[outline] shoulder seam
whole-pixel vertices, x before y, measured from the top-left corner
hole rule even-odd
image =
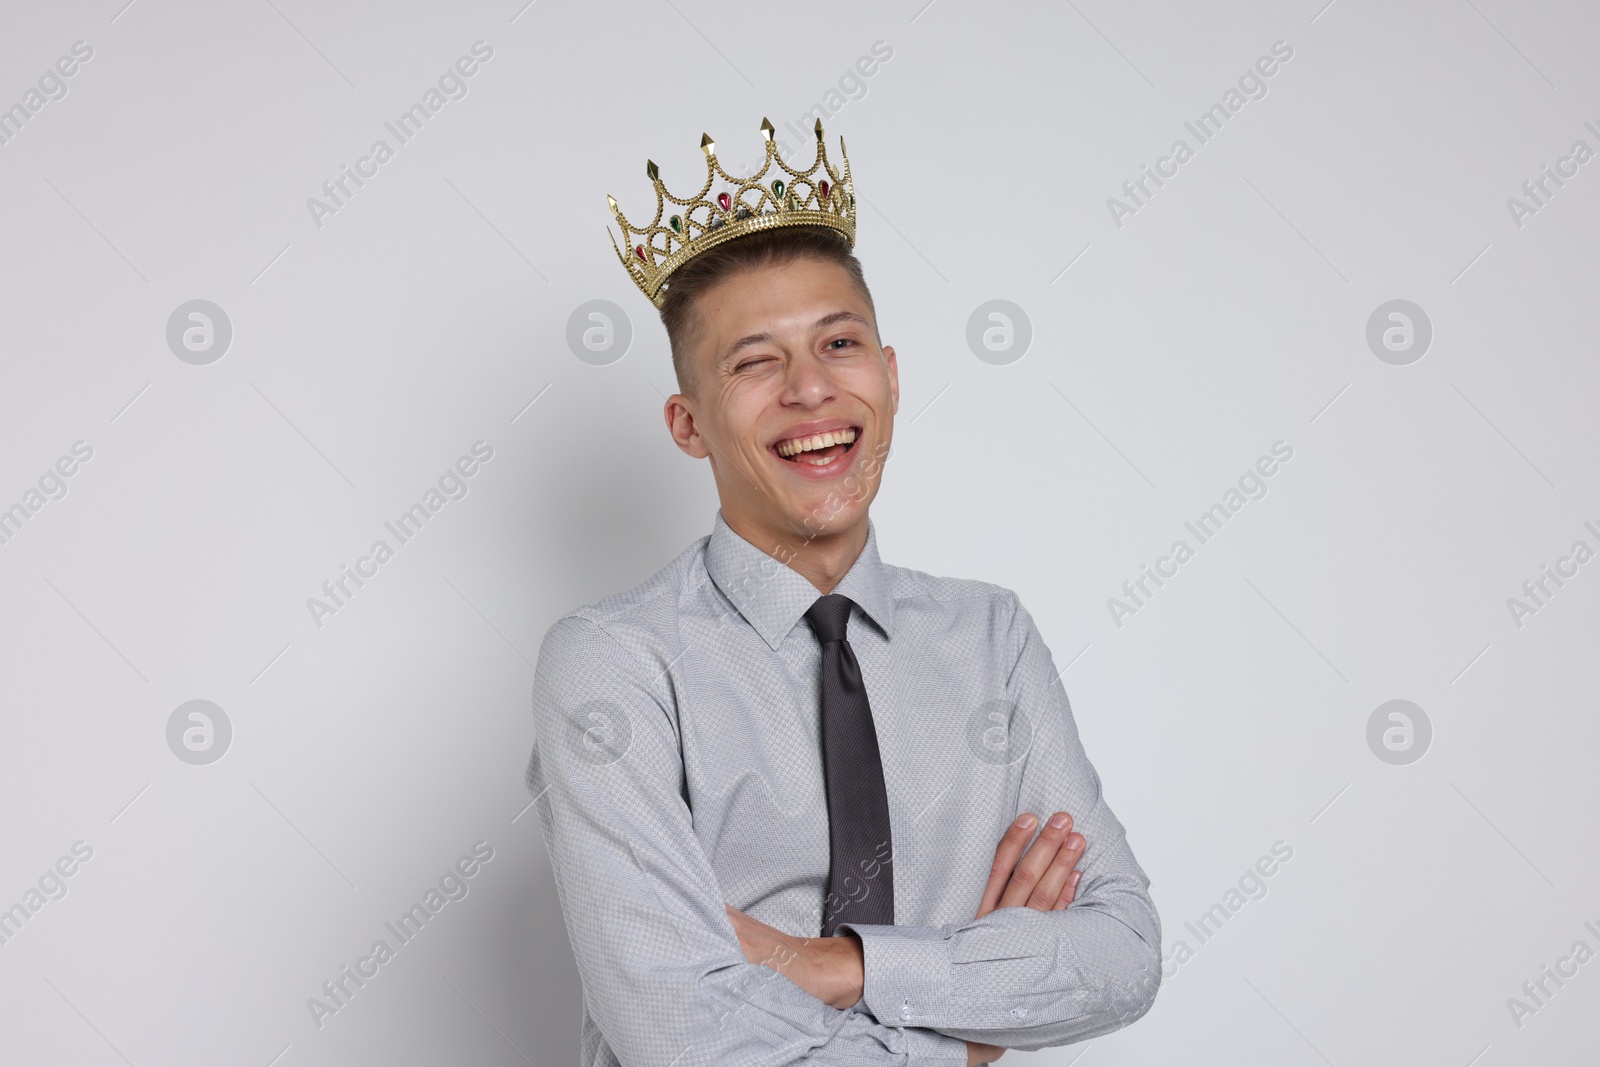
[[[946,603],[972,599],[1017,598],[1017,594],[1009,588],[979,579],[959,578],[935,575],[909,568],[888,565],[893,580],[902,578],[915,587],[914,596],[922,596],[940,603]],[[929,579],[935,582],[963,583],[985,587],[971,592],[953,592],[946,595],[925,587],[924,582]],[[897,593],[895,599],[903,599]]]
[[[610,610],[601,610],[600,604],[615,597],[634,593],[660,576],[660,571],[630,589],[611,594],[596,602],[579,606],[562,616],[562,620],[575,617],[590,621],[603,629],[612,617],[626,614],[630,609],[654,603],[667,596],[698,590],[704,579],[710,579],[703,566],[697,567],[690,566],[685,572],[677,576],[677,580],[671,583],[663,583],[661,587]],[[693,571],[701,571],[702,579],[698,584]]]
[[[643,666],[645,661],[635,652],[631,650],[619,640],[601,620],[586,614],[589,609],[586,607],[575,609],[557,621],[556,626],[571,620],[585,624],[604,636],[605,640],[619,652],[632,665]],[[653,691],[653,682],[648,688]]]

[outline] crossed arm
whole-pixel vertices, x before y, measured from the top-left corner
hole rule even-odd
[[[850,936],[811,940],[803,952],[777,931],[730,912],[682,791],[683,771],[664,663],[648,662],[592,620],[572,615],[551,628],[541,649],[533,700],[537,738],[528,774],[580,975],[587,1013],[621,1062],[631,1067],[828,1064],[956,1067],[992,1061],[1003,1047],[1033,1049],[1079,1041],[1118,1028],[1147,1011],[1159,980],[1160,925],[1119,823],[1102,800],[1099,778],[1085,756],[1049,654],[1020,604],[1015,619],[1017,656],[1006,694],[1035,724],[1017,801],[1023,811],[1072,811],[1076,827],[1047,827],[1019,862],[1034,827],[1013,826],[1002,839],[978,913],[971,922],[938,926],[844,926]],[[598,715],[621,744],[596,748],[591,739]]]
[[[1073,833],[1070,813],[1056,812],[1029,846],[1037,821],[1033,813],[1026,813],[1013,822],[999,842],[984,895],[974,918],[980,918],[999,908],[1024,906],[1039,911],[1059,911],[1071,904],[1082,872],[1076,869],[1087,843],[1081,834]],[[801,989],[834,1008],[847,1009],[859,1002],[864,993],[865,963],[861,939],[853,933],[831,938],[800,938],[785,934],[728,904],[726,908],[747,961],[788,976]],[[996,1062],[1006,1050],[998,1046],[967,1040],[967,1067]]]

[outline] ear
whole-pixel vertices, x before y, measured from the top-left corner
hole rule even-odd
[[[898,383],[898,371],[895,351],[892,346],[884,346],[882,350],[885,358],[894,412],[898,412],[899,388]]]
[[[663,414],[669,433],[678,447],[686,454],[695,459],[703,459],[709,457],[710,451],[697,429],[689,398],[682,394],[674,394],[665,401]]]

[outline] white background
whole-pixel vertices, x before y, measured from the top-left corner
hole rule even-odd
[[[813,103],[847,142],[860,206],[858,250],[901,367],[902,415],[875,521],[888,562],[1014,587],[1052,645],[1090,754],[1153,886],[1169,951],[1193,949],[1139,1024],[1083,1046],[1006,1056],[1006,1064],[1554,1065],[1593,1057],[1600,962],[1590,962],[1519,1028],[1506,1002],[1600,923],[1595,694],[1600,562],[1590,562],[1517,626],[1506,601],[1600,523],[1594,301],[1600,162],[1590,162],[1519,226],[1506,201],[1600,124],[1595,8],[1559,2],[930,3],[311,3],[306,1],[7,3],[0,38],[0,107],[16,102],[80,39],[94,54],[1,148],[0,508],[19,502],[78,440],[94,453],[0,548],[0,908],[19,901],[81,839],[94,853],[0,950],[0,1062],[100,1065],[573,1064],[581,993],[524,778],[533,659],[546,628],[568,609],[637,583],[708,531],[717,505],[708,471],[672,447],[659,411],[673,385],[664,332],[612,255],[603,193],[647,212],[646,156],[681,193],[701,181],[703,130],[731,166],[760,158],[759,120],[808,128]],[[319,1029],[305,1003],[479,840],[495,850],[469,888]],[[319,628],[306,605],[478,440],[495,450],[468,487]],[[1294,456],[1136,615],[1114,622],[1106,603],[1279,440]],[[494,57],[320,227],[306,205],[480,39]],[[626,308],[635,337],[621,360],[596,367],[568,350],[567,317],[593,298]],[[1434,726],[1424,759],[1392,767],[1367,747],[1367,719],[1388,699],[1414,700]],[[1367,346],[1368,316],[1394,298],[1422,306],[1435,334],[1422,359],[1392,366]],[[167,747],[168,717],[194,698],[221,706],[234,732],[223,759],[193,767]],[[1024,308],[1033,342],[1008,366],[981,362],[965,342],[968,316],[991,298]],[[225,310],[234,339],[209,366],[180,361],[165,341],[168,316],[194,298]],[[1185,930],[1279,840],[1294,856],[1206,945]],[[1280,40],[1294,53],[1208,144],[1185,129]],[[1119,227],[1106,202],[1182,137],[1196,154]],[[893,57],[827,97],[880,40]]]

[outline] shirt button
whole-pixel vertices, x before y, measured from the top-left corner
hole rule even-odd
[[[904,1001],[900,1009],[900,1017],[903,1019],[909,1018],[911,1014],[910,1001],[908,997]]]

